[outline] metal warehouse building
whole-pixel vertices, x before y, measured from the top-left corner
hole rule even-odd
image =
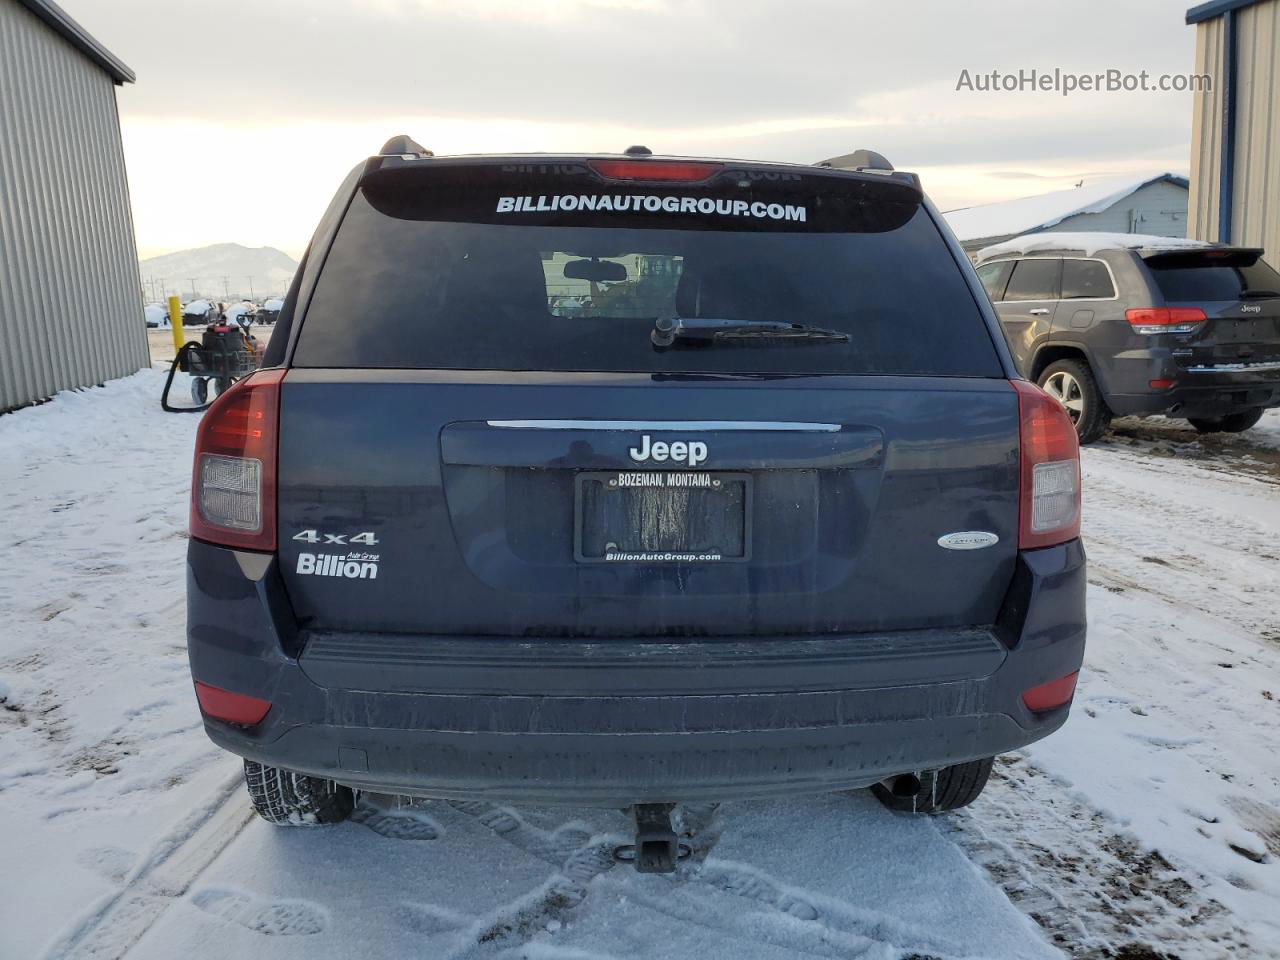
[[[1196,238],[1265,248],[1267,261],[1280,267],[1280,0],[1215,0],[1190,8],[1185,19],[1196,27],[1196,72],[1213,77],[1212,90],[1195,94],[1192,137],[1189,235]]]
[[[133,73],[50,0],[0,0],[0,412],[47,397],[62,389],[91,385],[133,372],[149,363],[135,244],[116,101],[116,86],[135,80]]]

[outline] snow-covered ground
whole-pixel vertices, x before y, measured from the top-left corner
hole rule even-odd
[[[159,411],[160,372],[147,372],[0,418],[0,526],[8,542],[0,595],[0,957],[7,958],[418,957],[525,957],[540,960],[653,957],[1055,958],[1280,957],[1280,412],[1245,437],[1199,438],[1177,421],[1122,421],[1108,440],[1085,451],[1085,533],[1090,554],[1090,645],[1073,716],[1063,731],[1022,754],[1002,758],[988,792],[968,811],[936,820],[893,815],[863,794],[685,809],[683,815],[696,834],[694,855],[674,877],[640,876],[606,855],[627,833],[621,812],[364,799],[354,822],[326,830],[280,830],[250,818],[234,761],[204,739],[188,678],[183,638],[183,562],[193,417]]]

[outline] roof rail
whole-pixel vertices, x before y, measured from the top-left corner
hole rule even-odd
[[[408,136],[403,134],[392,137],[384,144],[379,152],[380,156],[401,156],[434,157],[433,151],[427,149]]]
[[[817,162],[816,166],[850,170],[876,170],[892,172],[895,168],[882,154],[866,149],[860,149],[851,153]]]

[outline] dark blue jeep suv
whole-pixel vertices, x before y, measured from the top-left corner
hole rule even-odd
[[[435,157],[404,137],[353,170],[322,219],[281,311],[262,369],[217,399],[202,420],[196,446],[187,577],[190,664],[209,737],[244,760],[254,806],[274,823],[334,822],[351,813],[354,789],[427,797],[581,802],[661,812],[673,803],[872,787],[890,807],[932,813],[969,803],[984,787],[993,756],[1042,738],[1065,722],[1086,637],[1077,435],[1063,407],[1017,374],[986,293],[916,178],[863,151],[842,167],[660,158],[639,147],[623,155]]]

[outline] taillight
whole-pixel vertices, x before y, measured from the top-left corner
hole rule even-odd
[[[1143,308],[1126,310],[1126,319],[1136,333],[1147,335],[1166,333],[1184,334],[1194,332],[1207,318],[1205,312],[1198,308],[1164,308]]]
[[[684,182],[703,182],[723,169],[723,164],[699,162],[654,160],[590,160],[587,165],[605,179],[620,180]]]
[[[1065,542],[1079,537],[1081,496],[1078,435],[1065,408],[1037,386],[1026,381],[1016,380],[1011,382],[1018,395],[1020,428],[1020,498],[1019,549],[1033,549]]]
[[[235,693],[197,681],[195,685],[198,702],[203,713],[218,720],[243,726],[254,726],[263,719],[271,707],[271,702],[242,694]]]
[[[1022,694],[1022,699],[1027,708],[1034,712],[1042,712],[1060,707],[1070,702],[1073,698],[1078,678],[1078,671],[1027,690]]]
[[[282,369],[255,372],[217,398],[204,415],[197,432],[190,518],[191,537],[223,545],[265,551],[275,550],[276,466],[280,384],[286,374]]]

